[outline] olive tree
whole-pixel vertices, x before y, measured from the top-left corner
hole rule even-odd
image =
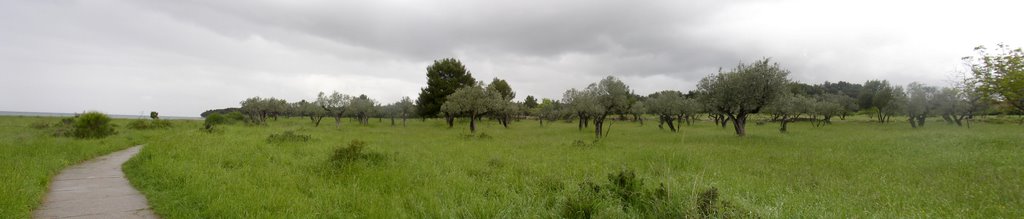
[[[780,67],[778,63],[771,63],[768,58],[749,64],[740,64],[730,72],[721,72],[705,77],[699,82],[697,87],[704,103],[710,108],[725,115],[732,121],[737,135],[743,137],[746,133],[745,127],[748,115],[756,113],[782,95],[789,81],[787,77],[789,71]]]
[[[604,128],[605,120],[608,115],[625,113],[628,109],[629,105],[629,98],[631,94],[628,86],[618,79],[612,76],[608,76],[600,81],[592,84],[587,87],[587,93],[592,94],[593,101],[591,106],[587,108],[587,114],[593,116],[596,138],[600,138],[607,135]]]
[[[858,111],[860,108],[856,100],[852,97],[841,92],[835,94],[829,93],[823,94],[818,97],[819,101],[824,101],[838,105],[838,108],[835,108],[835,111],[833,115],[839,116],[840,120],[845,120],[846,116],[847,116]],[[830,120],[828,118],[824,121],[830,123]]]
[[[460,88],[446,98],[446,102],[441,107],[441,111],[450,115],[465,115],[469,117],[470,123],[470,129],[471,133],[475,133],[476,125],[478,118],[492,111],[498,103],[502,101],[500,94],[494,90],[485,89],[482,84],[478,83],[477,85]]]
[[[352,98],[351,96],[334,91],[330,95],[326,95],[323,91],[319,93],[316,102],[323,108],[327,111],[329,115],[335,119],[336,127],[340,127],[342,118],[345,114],[346,109],[347,110]]]
[[[667,123],[669,130],[676,133],[677,129],[674,120],[681,114],[683,101],[684,99],[681,93],[677,91],[662,91],[651,94],[647,100],[647,104],[648,112],[655,114],[659,117],[659,127],[661,127],[663,123]]]
[[[692,125],[698,114],[702,112],[705,107],[703,105],[700,101],[694,98],[684,98],[680,104],[680,113],[681,118],[679,122],[685,122],[688,126]]]
[[[780,124],[779,132],[786,133],[788,130],[788,124],[796,120],[802,115],[811,113],[814,108],[814,100],[803,95],[793,94],[786,91],[784,94],[779,96],[769,105],[764,108],[764,111],[773,115]]]
[[[814,102],[810,113],[812,117],[812,126],[819,127],[825,124],[831,124],[831,118],[838,115],[842,118],[842,114],[850,112],[848,106],[842,105],[851,103],[853,99],[849,96],[832,94],[824,94],[818,96]],[[821,115],[821,119],[817,118]]]
[[[545,98],[541,102],[536,108],[537,110],[536,116],[537,116],[541,126],[543,127],[545,120],[551,121],[559,119],[563,116],[565,111],[563,106],[560,102]]]
[[[305,100],[302,100],[293,104],[294,109],[299,115],[307,117],[311,120],[315,127],[318,127],[323,118],[327,116],[329,112],[321,106],[322,104],[314,102],[309,102]]]
[[[400,117],[402,118],[402,124],[404,128],[407,124],[407,118],[415,114],[416,112],[416,107],[412,101],[410,97],[403,97],[401,100],[394,104],[395,105],[395,109]]]
[[[493,103],[495,104],[490,114],[495,119],[507,129],[512,116],[519,114],[521,110],[520,106],[512,101],[515,97],[515,92],[513,92],[511,87],[505,80],[494,78],[491,83],[486,86],[485,90],[496,92],[500,98],[501,101]]]
[[[385,117],[389,118],[391,123],[391,126],[396,126],[396,118],[400,116],[400,111],[397,101],[396,103],[392,103],[384,105],[380,105],[377,110],[377,112],[381,115],[382,119]]]
[[[346,112],[351,116],[359,121],[360,124],[365,125],[369,124],[368,120],[370,116],[374,114],[377,107],[377,102],[364,94],[357,97],[351,99],[350,103],[348,104]]]
[[[955,124],[962,127],[965,123],[970,128],[970,121],[976,113],[985,110],[988,106],[983,94],[974,87],[975,83],[965,80],[954,83],[954,87],[946,87],[942,88],[937,92],[935,97],[936,107],[935,111],[949,124]]]
[[[642,126],[644,125],[643,114],[645,114],[648,112],[648,108],[646,106],[645,101],[636,101],[629,109],[629,113],[632,114],[635,119],[635,120],[639,121],[640,125]]]
[[[562,103],[566,104],[566,110],[572,113],[579,120],[578,127],[579,130],[588,127],[590,116],[589,112],[593,111],[595,110],[590,109],[596,107],[596,100],[595,96],[587,90],[580,90],[573,88],[566,91],[563,95]]]
[[[908,84],[905,95],[905,104],[903,108],[905,114],[908,118],[908,121],[913,128],[922,127],[924,126],[926,118],[932,114],[932,110],[936,101],[935,96],[938,91],[936,87],[925,85],[917,82],[913,82]]]
[[[864,84],[860,93],[859,105],[861,109],[868,109],[874,112],[876,120],[880,123],[885,123],[894,115],[898,114],[901,108],[904,95],[902,87],[890,84],[887,80],[869,80]]]
[[[287,110],[287,102],[281,99],[271,98],[252,97],[240,102],[242,112],[243,112],[248,116],[250,121],[256,124],[265,124],[268,117],[273,115],[276,119],[276,115]]]

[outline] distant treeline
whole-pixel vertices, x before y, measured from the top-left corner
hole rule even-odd
[[[212,110],[203,113],[204,118],[211,113],[234,114],[236,118],[245,117],[246,123],[265,124],[268,118],[276,119],[280,116],[307,116],[316,127],[324,117],[333,117],[337,127],[345,117],[356,119],[364,126],[369,118],[391,118],[392,125],[411,117],[431,118],[442,117],[451,128],[456,117],[468,118],[470,131],[475,133],[475,123],[483,118],[491,118],[507,128],[510,121],[517,121],[523,118],[536,118],[543,127],[544,120],[577,120],[579,130],[593,126],[595,137],[600,138],[608,133],[604,128],[606,119],[614,117],[624,120],[630,117],[643,124],[643,115],[657,115],[660,128],[664,123],[674,132],[684,122],[689,124],[700,115],[705,115],[723,127],[731,123],[739,136],[745,135],[748,116],[754,114],[769,115],[772,122],[780,122],[780,132],[786,132],[788,123],[796,121],[812,121],[815,127],[830,124],[833,117],[842,119],[855,114],[869,115],[881,123],[891,122],[902,115],[913,128],[923,127],[927,117],[939,116],[948,124],[969,126],[973,116],[995,114],[1015,114],[1024,111],[1024,63],[1024,51],[1001,45],[994,55],[981,47],[977,48],[980,57],[964,57],[972,72],[962,74],[948,86],[933,86],[915,82],[903,86],[884,80],[869,80],[861,84],[839,81],[812,85],[791,80],[787,69],[767,58],[750,63],[741,63],[732,69],[710,74],[699,81],[696,89],[684,93],[678,90],[665,90],[645,95],[636,93],[624,82],[610,75],[583,88],[570,88],[559,98],[538,98],[528,95],[523,102],[515,101],[516,92],[506,80],[495,78],[489,83],[478,81],[460,61],[452,58],[437,60],[426,68],[427,83],[415,100],[409,97],[393,103],[381,103],[365,95],[354,96],[336,92],[320,92],[315,99],[290,102],[279,98],[251,97],[240,102],[241,107]]]
[[[228,107],[230,108],[217,109],[213,109],[205,111],[199,115],[204,118],[214,113],[223,114],[229,114],[233,112],[237,112],[241,113],[241,109],[236,107]]]

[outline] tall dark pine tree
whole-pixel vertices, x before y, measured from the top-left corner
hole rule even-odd
[[[439,115],[441,106],[446,100],[447,96],[453,93],[458,89],[462,87],[474,85],[476,81],[471,74],[459,60],[452,58],[446,58],[439,60],[435,60],[433,64],[427,67],[427,87],[421,89],[421,92],[416,102],[418,114],[423,117],[433,117]],[[445,115],[449,127],[453,126],[453,121],[454,115]]]
[[[537,99],[531,95],[532,96],[527,96],[524,101],[524,106],[530,109],[536,108],[539,104]]]

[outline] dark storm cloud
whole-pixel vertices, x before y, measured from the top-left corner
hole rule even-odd
[[[167,115],[193,115],[210,108],[229,107],[250,96],[273,96],[290,100],[311,99],[318,92],[336,90],[351,94],[365,94],[387,103],[405,96],[415,96],[425,82],[424,69],[434,59],[453,57],[461,59],[479,80],[506,78],[522,97],[529,95],[558,99],[567,88],[584,86],[608,75],[619,76],[640,94],[669,89],[689,91],[701,77],[736,64],[770,56],[792,72],[791,79],[811,83],[843,80],[857,82],[881,77],[902,85],[916,80],[940,86],[974,45],[1002,42],[1024,46],[1022,31],[1005,27],[1021,3],[1010,1],[890,1],[874,0],[851,2],[799,0],[757,1],[580,1],[474,1],[464,0],[418,1],[409,0],[377,1],[277,0],[269,1],[43,0],[35,1],[0,1],[0,100],[3,110],[71,112],[92,109],[128,114],[157,110]]]
[[[652,74],[676,72],[709,63],[730,63],[735,61],[732,55],[697,41],[691,34],[694,25],[716,9],[725,6],[717,1],[698,1],[683,3],[667,1],[444,1],[429,3],[412,2],[406,5],[399,2],[375,1],[330,2],[326,4],[297,4],[292,2],[248,1],[241,5],[233,1],[154,1],[146,2],[145,6],[234,37],[240,37],[273,29],[312,36],[347,45],[353,45],[380,50],[399,57],[415,61],[425,61],[451,56],[460,51],[471,50],[481,53],[552,58],[571,53],[594,54],[610,62],[603,70],[625,74]]]

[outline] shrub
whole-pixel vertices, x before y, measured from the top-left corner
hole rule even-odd
[[[349,143],[347,147],[340,147],[334,150],[334,152],[330,158],[330,162],[336,166],[342,166],[362,160],[375,161],[382,161],[385,155],[375,152],[365,152],[365,150],[367,143],[359,140],[354,140]]]
[[[229,122],[242,122],[246,120],[246,118],[241,112],[235,111],[233,112],[231,112],[225,115],[227,118]]]
[[[93,111],[94,112],[87,112],[79,116],[74,123],[74,127],[73,136],[77,138],[102,138],[116,133],[115,131],[110,117],[102,113]]]
[[[306,142],[312,139],[309,135],[296,134],[291,131],[286,131],[280,134],[271,134],[267,139],[267,143],[275,143],[296,142]]]
[[[204,126],[213,126],[218,125],[225,124],[228,122],[228,118],[223,115],[219,113],[213,113],[205,117],[204,124]]]
[[[158,120],[159,119],[158,114],[159,113],[155,111],[151,111],[153,112],[150,112],[150,118],[154,120]]]

